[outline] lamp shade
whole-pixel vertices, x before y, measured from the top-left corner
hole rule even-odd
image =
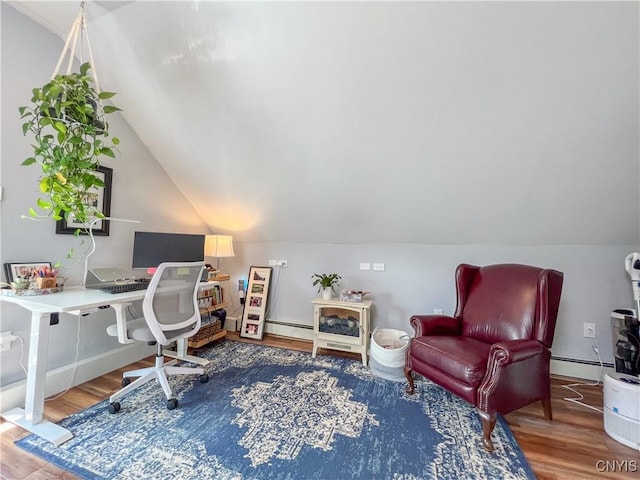
[[[233,235],[207,235],[205,239],[205,256],[217,258],[224,257],[234,257],[233,242]]]

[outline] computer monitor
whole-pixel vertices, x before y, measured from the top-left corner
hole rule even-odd
[[[204,260],[204,251],[205,235],[199,234],[166,233],[154,232],[144,232],[136,231],[134,234],[134,242],[132,268],[137,269],[147,269],[148,273],[152,274],[159,265],[164,262],[192,262]]]

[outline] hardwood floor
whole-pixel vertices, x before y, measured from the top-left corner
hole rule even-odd
[[[564,397],[576,397],[562,385],[578,382],[574,379],[552,378],[552,394],[553,422],[545,421],[541,404],[534,404],[507,415],[506,419],[534,472],[539,480],[618,479],[640,479],[640,452],[625,446],[612,439],[604,432],[602,414],[594,410],[566,401]],[[26,436],[25,431],[4,421],[0,422],[0,475],[2,479],[16,480],[75,479],[75,476],[15,447],[13,441]],[[45,405],[45,415],[49,420],[58,421],[70,414],[88,407],[106,398],[119,389],[123,371],[152,365],[152,357],[84,383],[74,388],[59,398],[48,400]],[[311,342],[267,335],[263,341],[240,339],[237,334],[230,333],[228,338],[249,342],[302,351],[311,352]],[[585,396],[583,403],[602,408],[602,386],[585,386],[578,389]],[[323,350],[319,354],[347,356],[359,361],[359,355]]]

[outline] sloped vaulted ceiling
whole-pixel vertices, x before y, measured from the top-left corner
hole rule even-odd
[[[638,8],[631,2],[495,2],[278,2],[128,2],[86,2],[89,31],[102,88],[118,92],[116,101],[128,123],[215,232],[231,231],[241,239],[258,241],[540,244],[628,244],[638,241],[640,229],[638,138]],[[79,7],[79,2],[7,2],[62,37],[66,35]]]

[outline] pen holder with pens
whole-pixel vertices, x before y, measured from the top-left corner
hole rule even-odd
[[[42,289],[51,288],[55,288],[57,284],[57,278],[55,277],[38,277],[37,276],[36,281],[37,288]]]

